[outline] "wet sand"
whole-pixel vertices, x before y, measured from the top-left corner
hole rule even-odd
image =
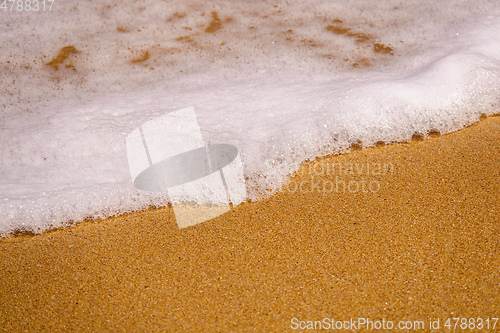
[[[349,154],[324,158],[302,168],[283,191],[264,201],[243,204],[223,216],[190,228],[178,229],[171,208],[152,210],[99,221],[92,221],[35,236],[11,237],[0,241],[0,331],[103,331],[124,332],[179,331],[183,332],[288,331],[301,321],[343,320],[365,318],[375,321],[424,321],[424,331],[430,331],[429,320],[439,319],[442,330],[447,318],[500,318],[500,117],[491,117],[473,126],[454,133],[425,140],[355,151]]]

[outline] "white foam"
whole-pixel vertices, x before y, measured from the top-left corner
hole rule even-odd
[[[160,193],[147,193],[134,190],[128,169],[125,142],[126,135],[141,124],[167,112],[191,106],[195,109],[206,142],[232,144],[240,149],[250,198],[258,199],[278,189],[304,161],[320,156],[345,152],[356,142],[368,147],[379,141],[390,142],[408,141],[416,133],[451,132],[477,121],[481,115],[498,112],[500,63],[500,12],[497,4],[489,1],[465,2],[451,6],[427,0],[401,8],[398,1],[376,2],[354,1],[347,6],[342,2],[321,1],[291,2],[287,5],[251,4],[244,2],[211,2],[208,7],[199,2],[145,2],[116,5],[109,1],[89,1],[76,4],[54,3],[53,12],[4,14],[7,30],[0,38],[5,51],[0,54],[1,103],[0,126],[0,236],[20,230],[37,232],[93,217],[100,217],[167,204],[167,197]],[[63,46],[73,45],[78,53],[73,53],[55,69],[46,65]],[[215,33],[205,32],[211,21],[222,26]],[[375,52],[376,44],[393,48]],[[134,62],[144,56],[147,50],[150,59]]]

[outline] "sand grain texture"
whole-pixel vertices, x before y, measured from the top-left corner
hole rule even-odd
[[[469,317],[500,317],[500,203],[500,117],[492,117],[459,132],[423,141],[362,150],[345,155],[325,158],[301,169],[284,191],[264,201],[244,204],[227,214],[197,226],[180,230],[176,227],[172,209],[164,208],[88,223],[31,237],[8,238],[0,241],[0,331],[135,331],[229,332],[242,331],[272,332],[290,330],[291,319],[309,320],[363,318],[393,320],[423,320],[427,326],[430,318]],[[364,166],[378,164],[392,167],[383,172],[367,171]],[[367,191],[342,188],[344,184],[372,185]]]

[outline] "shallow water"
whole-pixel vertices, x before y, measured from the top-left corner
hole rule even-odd
[[[0,37],[0,109],[0,236],[20,230],[37,232],[92,217],[102,217],[169,203],[164,193],[141,192],[134,188],[128,167],[125,140],[127,134],[140,125],[165,113],[191,106],[195,109],[204,139],[207,143],[224,143],[236,146],[241,153],[249,198],[258,199],[276,191],[303,162],[321,156],[346,152],[354,145],[368,147],[380,142],[408,141],[415,135],[425,136],[434,131],[448,133],[478,121],[480,116],[498,113],[500,61],[500,6],[494,1],[416,1],[407,4],[396,1],[373,2],[355,1],[222,2],[213,0],[209,6],[200,1],[134,2],[88,1],[74,5],[55,1],[50,11],[0,11],[4,33]]]

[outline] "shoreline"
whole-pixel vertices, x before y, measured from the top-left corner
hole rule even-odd
[[[428,320],[441,318],[441,330],[447,317],[498,318],[500,305],[500,274],[496,268],[500,262],[500,141],[500,117],[493,116],[456,132],[424,140],[353,151],[347,154],[323,157],[301,167],[281,191],[261,201],[243,203],[231,211],[210,221],[184,229],[178,229],[170,207],[137,212],[52,230],[33,236],[8,237],[0,240],[0,327],[9,330],[126,330],[241,331],[253,329],[261,331],[286,331],[295,317],[302,321],[330,318],[346,320],[357,317],[392,320]]]
[[[433,131],[428,133],[426,137],[422,135],[414,135],[411,141],[406,142],[378,143],[374,146],[363,148],[357,144],[353,144],[350,151],[344,153],[328,155],[310,160],[304,161],[301,166],[287,182],[277,191],[268,197],[255,201],[247,200],[244,204],[254,204],[267,199],[281,192],[290,190],[290,181],[298,175],[304,173],[304,169],[307,170],[322,167],[321,163],[326,160],[349,154],[365,149],[375,149],[395,145],[403,145],[417,143],[456,133],[465,130],[470,127],[476,126],[485,120],[497,117],[500,117],[500,113],[496,113],[489,116],[483,114],[477,122],[467,126],[457,131],[445,134],[441,134]],[[0,237],[0,242],[24,238],[34,237],[57,231],[61,231],[69,228],[73,228],[82,224],[93,223],[101,223],[113,218],[125,218],[128,216],[145,212],[154,212],[158,210],[169,209],[173,209],[171,203],[167,206],[157,207],[153,206],[143,210],[123,213],[103,218],[94,218],[90,217],[78,222],[71,222],[63,226],[45,230],[39,234],[32,231],[22,230],[17,230],[13,233]],[[375,168],[382,168],[381,172],[388,172],[388,168],[393,173],[393,166],[391,163],[384,165],[377,164]],[[364,166],[355,165],[351,166],[352,170],[343,171],[352,174],[354,172],[362,173]],[[343,166],[334,162],[331,166],[327,166],[328,170],[335,170],[335,168],[344,168],[349,166],[348,164]],[[368,170],[370,167],[367,162],[366,167]],[[344,193],[346,188],[344,185]]]

